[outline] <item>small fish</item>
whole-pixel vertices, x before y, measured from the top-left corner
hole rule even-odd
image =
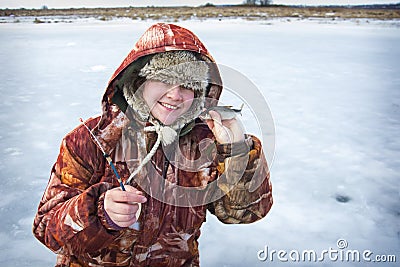
[[[212,119],[209,113],[209,111],[214,111],[218,112],[221,116],[221,120],[229,120],[235,118],[237,114],[241,114],[242,108],[243,110],[244,102],[239,109],[235,109],[231,107],[233,106],[215,106],[208,109],[202,112],[199,116],[200,119],[205,120],[210,120]]]

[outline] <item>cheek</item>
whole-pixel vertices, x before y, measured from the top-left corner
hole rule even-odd
[[[194,99],[194,92],[190,90],[189,91],[184,93],[183,96],[182,95],[185,104],[185,108],[186,106],[188,110],[192,104]]]
[[[155,90],[149,89],[143,91],[143,97],[148,106],[153,106],[161,97],[159,91]]]
[[[185,104],[186,102],[185,106],[185,110],[188,111],[192,105],[193,101],[193,97],[192,99],[186,101]]]

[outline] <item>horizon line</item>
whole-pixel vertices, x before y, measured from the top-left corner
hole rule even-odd
[[[171,8],[194,7],[226,7],[243,6],[266,7],[356,7],[379,6],[393,6],[400,5],[400,2],[382,3],[373,4],[375,3],[363,4],[303,4],[294,5],[290,4],[272,4],[263,6],[259,5],[237,4],[215,4],[209,3],[211,4],[195,5],[170,5],[172,6],[164,5],[157,5],[135,6],[131,5],[127,6],[77,6],[67,7],[69,6],[63,7],[50,7],[47,5],[43,5],[40,7],[23,7],[25,6],[17,7],[0,7],[0,9],[40,9],[38,10],[45,9],[83,9],[88,8],[86,9],[105,8]]]

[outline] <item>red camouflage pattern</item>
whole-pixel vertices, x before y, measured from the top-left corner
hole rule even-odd
[[[140,220],[141,230],[128,229],[117,230],[109,224],[104,213],[103,203],[105,191],[118,185],[113,172],[84,126],[79,126],[63,138],[58,158],[52,169],[49,182],[41,200],[34,220],[33,231],[36,238],[57,254],[57,266],[199,266],[198,239],[200,235],[200,228],[206,217],[207,209],[223,223],[250,223],[265,217],[272,205],[272,189],[269,177],[269,172],[260,141],[255,137],[251,137],[251,147],[245,173],[239,183],[223,197],[207,205],[191,207],[180,207],[164,203],[147,195],[148,200],[143,206]],[[89,127],[96,130],[96,134],[115,162],[117,170],[124,181],[130,176],[126,162],[116,161],[115,149],[121,137],[122,126],[125,118],[119,108],[110,101],[113,90],[113,81],[124,69],[141,56],[171,50],[189,50],[199,52],[213,60],[204,46],[193,33],[176,25],[159,23],[149,28],[113,75],[103,98],[103,116],[86,121]],[[229,157],[229,148],[222,145],[218,149],[218,156],[208,168],[197,172],[183,171],[169,164],[165,177],[167,181],[188,187],[197,187],[215,181],[225,170],[225,158]],[[179,145],[187,160],[199,158],[199,141],[207,138],[215,140],[210,130],[203,124],[197,123],[191,132],[180,138]],[[160,174],[166,159],[161,146],[152,159],[151,163]],[[208,96],[218,99],[221,92],[222,86],[212,86]],[[213,188],[205,192],[200,191],[195,197],[207,199],[219,188]],[[148,177],[143,177],[152,189],[160,187],[151,178],[155,174],[150,171]],[[156,139],[156,133],[148,133],[147,146],[151,148]],[[165,188],[165,197],[176,197],[173,188]],[[233,159],[229,166],[234,168],[235,163]],[[255,183],[258,187],[252,188]]]

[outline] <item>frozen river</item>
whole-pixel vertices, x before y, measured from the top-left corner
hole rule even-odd
[[[185,21],[178,24],[189,28],[199,36],[219,63],[232,67],[253,81],[264,95],[274,117],[276,140],[275,156],[271,169],[275,203],[269,215],[264,219],[252,225],[223,225],[210,215],[203,226],[200,241],[200,259],[203,267],[239,266],[313,266],[313,260],[293,261],[305,251],[315,251],[322,266],[398,266],[400,257],[400,22],[334,21],[290,21],[281,19],[261,22],[233,20],[221,21]],[[84,22],[40,24],[26,23],[0,23],[1,100],[0,165],[0,223],[0,266],[54,266],[55,256],[34,238],[31,232],[32,221],[58,151],[62,137],[77,125],[80,117],[87,118],[100,113],[100,100],[109,78],[138,38],[153,22],[114,21],[102,22],[93,20]],[[360,263],[342,257],[348,250],[359,251],[361,256]],[[396,256],[397,263],[376,263],[377,256]],[[259,120],[264,119],[264,114],[256,114]],[[251,120],[244,115],[244,122]]]

